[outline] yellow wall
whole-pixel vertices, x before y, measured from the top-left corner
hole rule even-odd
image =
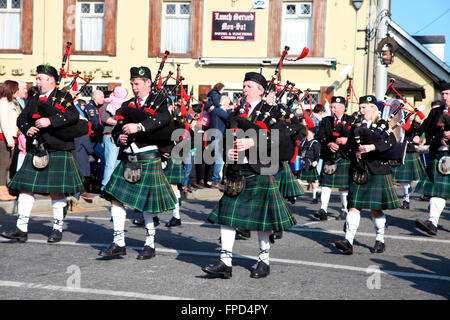
[[[364,1],[362,7],[356,12],[350,1],[336,0],[328,0],[326,18],[326,31],[325,58],[335,58],[337,62],[336,70],[329,66],[283,66],[282,81],[291,80],[299,88],[317,90],[325,86],[335,86],[335,95],[345,96],[348,84],[347,79],[338,75],[348,64],[353,66],[353,78],[355,93],[359,96],[373,93],[373,53],[368,57],[363,50],[356,50],[356,47],[365,47],[365,34],[356,30],[366,28],[369,15],[372,11],[372,23],[375,18],[374,11],[375,7],[369,8],[369,1]],[[241,0],[204,0],[203,32],[203,57],[225,57],[266,58],[268,50],[268,25],[270,1],[266,9],[252,9],[253,1]],[[96,56],[73,56],[70,63],[71,71],[80,70],[84,76],[92,74],[95,78],[93,83],[106,84],[110,82],[123,83],[130,93],[129,78],[129,67],[145,65],[150,67],[154,76],[159,65],[160,58],[148,57],[149,0],[118,0],[117,41],[117,53],[116,57]],[[70,17],[70,13],[63,13],[63,0],[34,0],[33,55],[12,54],[0,54],[0,71],[4,68],[5,74],[0,76],[0,82],[9,79],[18,79],[30,82],[34,81],[33,71],[38,64],[47,62],[59,69],[61,62],[64,43],[63,34],[63,16]],[[227,89],[241,90],[245,71],[259,71],[259,65],[245,66],[200,66],[195,59],[177,58],[169,57],[164,70],[164,75],[170,70],[176,72],[176,63],[181,63],[181,70],[187,84],[194,87],[194,96],[198,95],[198,85],[206,84],[213,85],[219,81],[224,83]],[[212,11],[256,11],[256,38],[254,42],[211,41]],[[428,105],[435,97],[434,90],[429,79],[409,63],[398,57],[394,65],[389,68],[390,72],[398,74],[425,87],[427,99],[421,103]],[[274,72],[275,66],[265,66],[264,74],[269,80]],[[12,69],[22,69],[24,74],[20,76],[12,76]],[[112,77],[104,75],[103,71],[112,71]],[[369,73],[366,78],[366,66],[369,62]],[[372,41],[372,53],[375,41]]]

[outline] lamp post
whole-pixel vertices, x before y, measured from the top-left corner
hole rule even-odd
[[[380,20],[378,27],[376,39],[378,46],[378,53],[380,53],[376,56],[375,67],[376,68],[375,75],[375,95],[377,99],[382,100],[384,96],[387,84],[387,64],[383,63],[388,61],[391,54],[388,54],[387,45],[389,44],[385,39],[388,33],[389,15],[389,0],[379,0],[377,10],[377,16]],[[385,58],[380,59],[382,55]],[[387,43],[383,43],[384,40]],[[384,53],[382,54],[382,50]]]

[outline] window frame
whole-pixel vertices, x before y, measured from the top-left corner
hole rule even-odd
[[[283,31],[285,27],[285,19],[309,19],[310,25],[310,33],[308,36],[307,46],[310,47],[312,43],[312,28],[314,11],[313,10],[313,1],[311,0],[309,1],[295,1],[283,2],[282,7],[282,12],[281,31],[280,29],[282,39],[283,35]],[[306,15],[301,13],[297,13],[291,16],[286,13],[287,5],[296,5],[296,10],[304,4],[310,5],[310,13]],[[280,41],[280,51],[283,51],[286,44],[282,44]],[[297,55],[301,53],[301,49],[297,52],[290,52]]]
[[[104,49],[105,33],[105,1],[85,1],[81,0],[76,2],[77,7],[76,12],[76,20],[75,37],[76,41],[75,45],[78,45],[81,40],[82,36],[81,31],[81,19],[84,18],[103,18],[103,47]],[[86,3],[90,4],[90,9],[93,9],[95,12],[95,4],[103,4],[103,12],[100,17],[100,14],[93,13],[85,14],[87,13],[82,13],[82,4],[86,4]],[[76,47],[74,49],[77,51],[87,51],[85,50],[77,50]],[[94,52],[99,52],[97,51],[91,51]],[[98,51],[102,51],[104,50],[100,50]]]
[[[169,4],[175,4],[176,6],[175,14],[174,15],[170,15],[170,18],[176,19],[179,18],[185,18],[183,19],[189,18],[190,27],[189,30],[189,41],[191,43],[190,38],[192,35],[191,28],[192,26],[190,22],[191,22],[192,16],[192,5],[190,1],[185,1],[181,2],[177,1],[163,1],[162,5],[161,18],[161,36],[160,47],[164,47],[166,38],[165,40],[166,23],[168,14],[166,12],[166,6]],[[189,15],[183,15],[178,12],[178,11],[183,3],[183,5],[187,4],[190,6],[190,10]],[[180,55],[188,54],[191,50],[190,46],[191,44],[189,43],[189,51],[186,53],[175,53],[175,52],[172,54],[182,54]]]
[[[79,7],[78,3],[84,1],[72,0],[64,0],[64,23],[63,25],[64,49],[67,42],[72,42],[74,48],[72,52],[73,55],[81,55],[112,56],[116,56],[117,46],[117,24],[118,0],[104,0],[104,17],[103,50],[99,51],[85,51],[77,50],[77,36],[78,38],[77,28],[79,31],[79,17],[77,16]],[[75,26],[71,26],[69,23],[75,19]],[[103,1],[85,1],[94,3]],[[76,18],[72,18],[74,14]]]
[[[282,26],[283,12],[283,4],[297,2],[295,3],[312,2],[311,33],[311,44],[309,57],[324,57],[325,53],[326,28],[327,0],[294,1],[292,0],[270,0],[269,20],[268,41],[268,48],[267,53],[268,57],[279,57],[282,52],[282,46],[281,42],[282,32]]]
[[[21,6],[20,10],[21,16],[20,39],[20,45],[19,49],[0,49],[0,54],[33,54],[33,18],[34,4],[34,0],[21,0]]]
[[[168,1],[162,0],[149,0],[149,4],[150,12],[149,16],[148,57],[163,57],[165,49],[161,47],[162,39],[163,5],[164,2],[173,2],[190,3],[190,51],[187,53],[171,53],[170,56],[177,58],[197,58],[201,56],[203,35],[203,22],[204,0],[172,0]]]

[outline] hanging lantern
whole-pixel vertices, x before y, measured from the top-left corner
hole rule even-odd
[[[377,51],[379,59],[380,59],[380,63],[386,66],[387,68],[391,63],[392,65],[395,54],[398,49],[398,45],[394,39],[389,36],[383,39],[382,39],[378,45]]]

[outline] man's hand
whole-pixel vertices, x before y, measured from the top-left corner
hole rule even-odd
[[[449,147],[448,142],[449,141],[445,138],[441,139],[441,145],[447,147]]]
[[[415,136],[413,139],[413,143],[418,144],[420,143],[420,137],[419,136]]]
[[[38,119],[35,124],[38,129],[46,128],[50,126],[51,124],[50,119],[48,118],[40,118],[42,119]]]
[[[125,125],[124,125],[122,129],[123,133],[127,135],[134,134],[138,132],[138,124],[134,123],[130,123]]]
[[[328,146],[333,153],[337,152],[339,149],[340,148],[338,144],[332,142],[328,144]]]
[[[13,151],[15,147],[15,146],[14,142],[13,144],[9,144],[7,145],[9,149],[10,147],[11,151]]]
[[[39,129],[35,127],[31,127],[28,131],[26,135],[30,137],[32,137],[40,131]]]
[[[235,141],[234,142],[234,148],[239,152],[247,150],[254,146],[255,144],[254,140],[250,138],[241,138],[243,139],[238,139]]]
[[[319,162],[315,161],[313,163],[312,161],[312,165],[311,163],[312,167],[315,167],[313,168],[317,167],[318,163]]]
[[[121,144],[126,145],[128,140],[128,135],[124,134],[123,134],[119,136],[119,140]]]
[[[449,140],[450,138],[450,131],[444,131],[444,135],[443,135],[446,140]]]
[[[347,143],[348,139],[347,137],[341,137],[336,139],[336,144],[341,145],[345,145]]]
[[[374,144],[369,144],[371,145],[362,145],[359,147],[359,151],[361,154],[368,153],[372,151],[375,151],[376,149]]]
[[[228,151],[227,155],[229,159],[235,162],[238,161],[239,157],[238,155],[238,151],[235,149],[232,149],[228,150]]]

